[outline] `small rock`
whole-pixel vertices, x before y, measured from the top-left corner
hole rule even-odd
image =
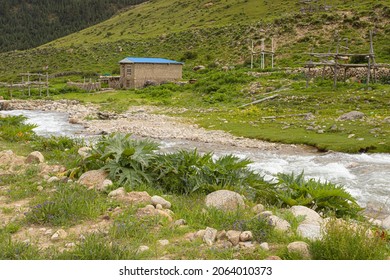
[[[164,239],[166,240],[158,240],[158,242],[161,246],[165,246],[169,245],[170,241],[169,243],[169,240],[168,240]]]
[[[137,192],[133,191],[128,193],[124,196],[120,196],[116,198],[119,200],[127,203],[134,204],[151,203],[151,196],[146,192],[145,191],[141,192]]]
[[[104,181],[107,179],[108,174],[106,171],[102,170],[90,170],[80,176],[78,183],[87,187],[90,189],[94,188],[95,189],[100,190],[98,189],[102,189]]]
[[[245,249],[251,249],[255,248],[255,245],[250,241],[246,241],[248,242],[239,242],[239,247]]]
[[[193,67],[194,72],[195,71],[204,70],[206,67],[202,65],[198,65],[198,66]]]
[[[218,240],[215,244],[214,246],[221,249],[228,249],[232,247],[233,246],[231,242],[227,240]]]
[[[208,245],[210,246],[213,245],[216,239],[217,233],[218,232],[217,230],[213,228],[207,227],[205,231],[205,233],[203,237],[203,241]]]
[[[38,192],[39,191],[43,191],[44,188],[40,185],[37,187]]]
[[[97,189],[97,190],[102,191],[108,190],[107,189],[108,187],[114,184],[113,183],[111,180],[107,179],[105,179],[102,183]]]
[[[264,218],[269,217],[273,215],[272,211],[264,211],[259,214],[255,216],[257,217],[261,217]]]
[[[115,197],[124,196],[126,195],[126,191],[125,191],[124,187],[121,187],[117,189],[112,191],[108,194],[108,197]]]
[[[323,134],[325,132],[323,131],[325,130],[321,129],[316,132],[319,134]]]
[[[200,230],[196,232],[195,235],[196,238],[202,238],[202,240],[204,236],[206,231],[204,230]]]
[[[273,215],[267,217],[268,221],[275,227],[275,229],[282,231],[288,231],[291,227],[291,225],[285,220],[277,216]]]
[[[219,231],[216,238],[218,239],[216,240],[223,240],[227,239],[227,235],[225,230],[221,230],[223,231]]]
[[[53,233],[52,229],[49,229],[45,231],[44,234],[45,235],[52,235]]]
[[[269,251],[270,250],[269,245],[267,242],[264,242],[259,245],[261,249],[263,249],[265,251]]]
[[[61,180],[57,177],[55,176],[53,176],[51,177],[46,181],[49,183],[57,182]]]
[[[240,240],[240,236],[241,232],[240,231],[230,230],[226,233],[228,239],[233,245],[234,246],[238,245],[238,244]]]
[[[265,208],[262,204],[259,204],[255,205],[252,209],[252,211],[256,213],[257,214],[258,214],[264,211],[265,209]]]
[[[162,207],[167,209],[171,208],[171,203],[163,198],[159,196],[153,196],[152,198],[151,196],[151,201],[153,205],[161,204],[162,206]]]
[[[363,118],[365,115],[364,113],[357,111],[352,111],[348,113],[346,113],[342,115],[337,119],[338,121],[355,120]]]
[[[174,223],[175,226],[179,226],[186,225],[187,224],[186,220],[182,219],[178,219],[180,220],[176,220]]]
[[[185,234],[184,239],[185,239],[192,242],[193,241],[194,241],[196,237],[196,233],[190,233],[192,232]]]
[[[348,137],[348,139],[355,137],[355,134],[349,134]]]
[[[150,249],[149,247],[145,245],[142,245],[138,248],[137,253],[141,253]]]
[[[245,204],[243,199],[241,195],[235,192],[227,190],[218,190],[207,195],[205,201],[206,207],[214,207],[220,210],[225,211],[234,211],[240,208],[244,208]]]
[[[31,153],[26,157],[25,163],[30,164],[40,163],[44,162],[44,156],[39,151],[35,151]]]
[[[66,243],[65,246],[67,248],[73,248],[77,245],[75,243],[71,242],[70,243]]]
[[[334,131],[333,132],[338,130],[338,128],[336,124],[333,124],[329,129],[330,131]]]
[[[162,210],[163,208],[164,207],[160,204],[158,204],[154,207],[157,209]]]
[[[64,239],[69,235],[62,229],[61,229],[57,231],[52,235],[51,240],[52,241],[57,241],[63,239]]]
[[[304,120],[311,120],[315,119],[315,115],[311,113],[307,113],[304,118]]]
[[[241,233],[240,236],[240,241],[242,242],[251,241],[253,239],[253,235],[251,231],[245,231]]]
[[[310,259],[311,257],[309,249],[309,245],[305,242],[301,241],[297,241],[289,244],[287,247],[289,253],[296,253],[300,255],[305,259]]]

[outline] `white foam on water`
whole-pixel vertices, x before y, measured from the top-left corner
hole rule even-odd
[[[15,116],[19,115],[23,115],[28,118],[24,123],[31,124],[35,124],[38,126],[33,129],[36,134],[42,136],[72,136],[77,133],[79,133],[83,130],[83,126],[78,124],[70,124],[68,121],[68,114],[59,112],[39,111],[17,110],[10,111],[1,111],[1,114]]]

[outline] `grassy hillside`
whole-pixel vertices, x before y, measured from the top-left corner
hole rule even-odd
[[[261,1],[255,0],[193,1],[156,0],[141,4],[102,23],[29,51],[4,53],[0,55],[0,80],[8,80],[23,71],[42,71],[42,66],[49,66],[49,73],[68,71],[107,73],[118,71],[117,63],[125,56],[153,56],[166,57],[184,61],[188,67],[198,63],[206,64],[241,64],[250,58],[248,48],[252,39],[258,48],[261,38],[266,38],[266,45],[270,46],[270,36],[275,38],[277,55],[276,62],[278,66],[299,66],[308,58],[301,54],[311,50],[326,51],[330,48],[335,48],[334,40],[336,31],[341,38],[348,38],[351,51],[368,51],[368,30],[375,29],[374,41],[378,62],[390,61],[390,48],[388,44],[390,32],[390,9],[386,1],[322,1],[332,8],[328,12],[301,13],[302,5],[297,1]]]

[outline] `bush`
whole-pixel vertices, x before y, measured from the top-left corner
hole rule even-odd
[[[117,180],[119,185],[126,184],[133,186],[143,183],[150,185],[152,181],[152,176],[146,171],[152,161],[156,156],[154,152],[158,149],[158,145],[152,141],[146,140],[135,140],[130,138],[131,134],[121,134],[117,133],[104,137],[96,144],[96,148],[93,149],[89,157],[85,160],[85,165],[90,167],[93,166],[94,168],[99,167],[109,172],[109,177],[113,180]]]
[[[159,155],[153,171],[156,175],[156,181],[157,185],[166,191],[181,194],[188,194],[197,191],[210,192],[222,188],[233,188],[240,192],[248,191],[253,185],[263,181],[261,177],[249,169],[248,165],[252,162],[246,159],[242,160],[235,156],[231,155],[227,155],[213,161],[213,153],[208,153],[201,156],[196,150],[190,151],[182,150],[175,153],[169,154]]]
[[[0,118],[0,136],[3,140],[15,142],[28,141],[32,140],[37,136],[33,130],[33,129],[37,127],[35,124],[25,124],[24,122],[28,118],[21,116],[9,116]]]
[[[374,235],[370,237],[370,229],[366,226],[351,224],[337,220],[331,220],[327,225],[325,229],[326,234],[324,236],[321,240],[315,241],[310,244],[310,249],[313,259],[322,260],[382,260],[386,258],[389,253],[389,248],[387,243],[386,245],[386,240]]]
[[[313,179],[305,180],[303,172],[300,175],[296,176],[292,173],[291,175],[283,174],[278,174],[278,183],[275,189],[275,195],[281,205],[279,206],[287,206],[302,205],[313,209],[318,212],[333,213],[338,217],[350,216],[351,217],[356,217],[361,210],[355,199],[342,187],[328,182],[322,183]]]

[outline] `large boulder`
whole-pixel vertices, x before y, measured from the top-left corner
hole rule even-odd
[[[235,192],[227,190],[219,190],[214,192],[207,195],[205,201],[205,203],[207,207],[212,207],[225,211],[234,211],[240,208],[244,208],[245,206],[244,200],[242,196],[239,194]]]
[[[104,190],[106,182],[107,176],[108,178],[108,174],[106,171],[102,170],[90,170],[92,171],[88,171],[80,176],[78,183],[85,186],[89,188],[89,189]]]
[[[366,115],[364,113],[357,111],[352,111],[347,113],[346,113],[342,115],[336,120],[341,121],[357,120],[362,118]]]
[[[290,208],[291,213],[296,217],[302,216],[303,218],[304,216],[304,221],[301,223],[310,224],[316,224],[321,225],[323,221],[323,220],[319,214],[315,211],[307,207],[303,206],[294,206]]]
[[[307,224],[303,223],[298,226],[297,231],[298,234],[303,237],[306,238],[313,240],[318,240],[322,238],[322,235],[321,226],[317,224]]]

